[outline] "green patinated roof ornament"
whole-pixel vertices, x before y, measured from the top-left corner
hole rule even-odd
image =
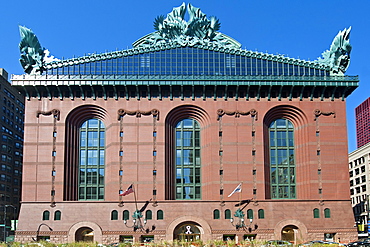
[[[349,65],[350,61],[350,54],[352,47],[349,42],[349,39],[351,28],[350,26],[348,29],[344,29],[343,31],[339,31],[332,43],[330,47],[330,50],[326,50],[326,51],[322,53],[322,58],[318,58],[318,62],[327,65],[331,68],[331,73],[335,75],[335,74],[340,75],[344,75]]]
[[[211,42],[216,43],[222,47],[229,48],[239,49],[242,45],[233,39],[222,33],[218,32],[221,26],[219,20],[213,16],[208,19],[204,13],[203,14],[199,8],[193,7],[190,3],[186,6],[184,2],[181,6],[173,8],[172,12],[166,16],[161,15],[156,18],[154,22],[154,28],[156,31],[147,35],[136,41],[133,45],[134,47],[143,48],[158,45],[164,45],[168,43],[176,43],[182,46],[192,46],[202,44],[207,44]],[[187,9],[189,17],[188,21],[183,20]]]
[[[45,48],[43,48],[38,40],[37,36],[29,29],[23,26],[19,26],[21,40],[19,44],[19,48],[21,53],[20,62],[25,72],[29,74],[33,74],[42,73],[44,69],[44,64]]]
[[[53,57],[54,56],[49,56],[49,51],[42,47],[36,35],[32,31],[32,30],[23,26],[19,26],[21,40],[19,44],[20,54],[21,52],[20,62],[24,70],[28,74],[41,74],[45,69],[45,64],[54,61],[60,60]]]

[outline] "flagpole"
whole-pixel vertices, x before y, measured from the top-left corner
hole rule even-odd
[[[132,185],[134,188],[133,190],[134,194],[134,198],[136,211],[138,211],[137,203],[136,194],[136,187],[134,187],[133,183]]]
[[[239,199],[239,203],[240,205],[242,201],[242,197],[243,187],[242,189],[243,182],[241,182],[240,185],[240,190]]]
[[[140,213],[142,213],[138,211],[137,201],[136,194],[136,186],[135,188],[133,184],[134,189],[133,187],[133,190],[134,194],[135,206],[136,210],[136,214]],[[141,221],[141,217],[138,217],[139,225],[141,229],[143,226]]]

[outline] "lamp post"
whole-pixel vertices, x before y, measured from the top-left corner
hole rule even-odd
[[[41,223],[38,227],[36,234],[36,238],[32,238],[34,237],[31,238],[35,241],[38,241],[39,234],[41,226],[45,225],[45,226],[49,228],[49,231],[53,231],[53,229],[51,227],[44,223]]]
[[[12,205],[4,205],[4,209],[3,207],[4,213],[4,221],[3,219],[4,225],[4,230],[3,232],[4,242],[6,242],[6,219],[7,207],[13,207],[14,211],[16,210],[16,207]]]
[[[131,226],[127,225],[127,220],[124,220],[124,224],[129,228],[133,228],[134,231],[140,230],[142,232],[148,233],[155,230],[156,227],[154,225],[150,228],[152,229],[146,228],[145,230],[145,226],[147,222],[145,218],[142,222],[142,219],[141,219],[143,216],[140,210],[136,210],[133,214],[132,216],[133,218],[133,223]]]
[[[238,219],[234,220],[234,218],[232,218],[230,220],[231,224],[238,230],[240,229],[247,230],[250,232],[257,229],[258,227],[257,223],[256,225],[255,223],[252,229],[252,226],[253,220],[251,217],[249,220],[249,224],[247,225],[246,226],[244,217],[245,215],[243,212],[239,207],[234,214],[234,216]]]

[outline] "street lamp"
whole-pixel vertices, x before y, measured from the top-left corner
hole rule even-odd
[[[16,207],[12,205],[4,205],[4,209],[3,207],[4,213],[4,221],[3,219],[4,225],[4,230],[3,232],[4,242],[6,242],[6,219],[7,207],[13,207],[14,211],[16,210]]]
[[[49,228],[49,231],[53,231],[53,229],[51,227],[44,223],[41,223],[38,227],[36,234],[36,238],[32,238],[34,237],[31,238],[35,241],[36,241],[40,240],[37,238],[39,238],[39,234],[41,226],[45,225],[45,226]]]
[[[133,218],[133,223],[131,226],[127,225],[127,220],[124,220],[124,224],[129,228],[133,228],[134,231],[136,231],[138,230],[142,232],[148,233],[155,230],[155,225],[152,226],[151,229],[147,228],[145,230],[145,226],[147,222],[145,218],[142,222],[142,219],[141,219],[143,216],[140,210],[136,210],[133,214],[132,216]]]
[[[230,219],[231,224],[236,228],[236,230],[242,229],[246,231],[247,229],[250,233],[258,228],[258,224],[254,224],[253,229],[252,226],[253,220],[251,217],[249,220],[249,225],[245,224],[245,220],[244,218],[245,214],[243,212],[239,207],[234,214],[234,215],[236,218],[236,220],[233,218]]]

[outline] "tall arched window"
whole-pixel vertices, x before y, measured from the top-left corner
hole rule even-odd
[[[277,119],[270,124],[269,130],[270,170],[271,198],[274,199],[289,199],[296,198],[295,165],[294,140],[294,131],[292,123],[286,119]]]
[[[79,161],[79,200],[104,200],[104,187],[105,165],[105,126],[99,119],[90,119],[83,123],[80,128]]]
[[[184,200],[188,199],[192,200],[197,199],[201,199],[201,173],[200,175],[201,167],[200,144],[200,127],[198,122],[192,119],[184,119],[178,123],[175,130],[175,142],[176,146],[175,153],[176,181],[176,200]]]

